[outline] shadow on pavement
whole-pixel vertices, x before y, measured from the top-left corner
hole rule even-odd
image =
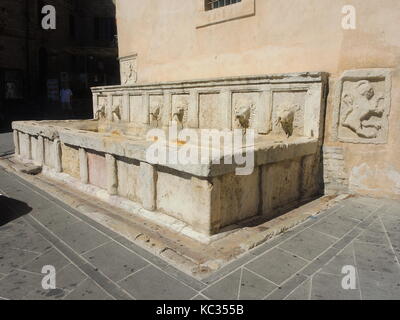
[[[28,206],[25,202],[23,202],[10,198],[7,197],[3,195],[0,195],[0,227],[5,225],[10,222],[19,218],[27,214],[32,211],[32,208]]]

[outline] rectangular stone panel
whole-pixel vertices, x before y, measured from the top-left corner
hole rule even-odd
[[[268,165],[262,168],[262,187],[263,215],[267,216],[271,218],[275,217],[278,213],[273,211],[278,208],[282,209],[289,206],[300,198],[301,194],[300,191],[301,171],[301,167],[299,159],[294,159]]]
[[[165,111],[165,107],[164,96],[162,95],[150,95],[149,98],[149,122],[151,127],[162,127],[164,120],[168,116]]]
[[[76,148],[63,144],[61,145],[62,151],[62,164],[63,172],[64,172],[77,179],[80,179],[80,169],[79,156],[79,152],[78,148]]]
[[[226,121],[224,118],[225,113],[222,109],[220,105],[220,99],[218,93],[201,93],[199,96],[199,128],[204,129],[224,129],[226,125],[225,126]]]
[[[88,154],[89,179],[89,183],[93,185],[103,189],[107,189],[107,183],[106,164],[105,157],[103,154],[92,152],[94,151],[90,151],[86,154]]]
[[[118,195],[119,195],[135,202],[140,202],[137,194],[138,184],[141,181],[138,181],[139,166],[139,162],[135,160],[126,158],[117,158],[117,163],[118,185]]]
[[[257,109],[259,104],[260,94],[259,92],[242,92],[238,93],[232,93],[232,128],[235,129],[245,128],[256,129],[257,127]],[[249,116],[245,119],[240,116],[244,115]]]
[[[388,138],[389,122],[389,118],[391,103],[391,72],[387,69],[367,69],[363,70],[349,70],[344,73],[338,82],[334,99],[335,110],[334,111],[334,132],[335,136],[339,141],[353,143],[364,143],[379,144],[386,143]]]
[[[189,94],[173,94],[172,97],[172,112],[171,117],[173,121],[176,121],[184,127],[186,127],[188,122],[188,113],[190,98]]]
[[[209,233],[210,229],[211,213],[219,215],[218,208],[212,208],[211,194],[213,191],[213,185],[206,180],[199,179],[194,177],[182,177],[164,172],[158,172],[157,187],[157,210],[190,224],[192,228],[200,232]]]
[[[284,120],[291,111],[294,115],[293,124],[289,130],[290,135],[297,136],[304,136],[304,124],[305,120],[304,115],[304,110],[306,98],[307,91],[291,91],[274,91],[272,94],[272,104],[271,127],[274,134],[282,135],[286,135],[287,131],[283,128],[282,124],[278,122],[279,117]]]
[[[31,152],[32,160],[35,162],[37,162],[39,157],[37,147],[38,149],[38,138],[35,136],[30,136],[31,146]]]
[[[31,157],[31,151],[30,136],[27,134],[21,133],[20,131],[19,135],[20,149],[21,157],[24,159],[29,160]]]
[[[257,167],[252,174],[247,176],[239,176],[234,173],[228,174],[215,179],[220,179],[220,201],[221,209],[220,219],[221,227],[227,226],[236,222],[238,222],[257,215],[258,214],[260,197],[259,174],[259,170]]]
[[[129,103],[130,114],[129,121],[135,123],[139,124],[143,123],[143,113],[145,112],[143,104],[143,97],[140,95],[133,95],[129,97],[130,102]]]
[[[47,167],[53,167],[53,165],[52,158],[53,160],[52,151],[52,142],[50,139],[46,138],[44,138],[44,162]]]

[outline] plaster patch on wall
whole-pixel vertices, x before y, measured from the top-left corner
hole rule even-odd
[[[356,192],[362,190],[371,192],[382,193],[383,189],[390,190],[396,194],[400,195],[400,172],[392,168],[379,169],[377,166],[372,167],[365,163],[362,164],[351,169],[349,181],[350,190]],[[384,188],[381,186],[385,186]]]

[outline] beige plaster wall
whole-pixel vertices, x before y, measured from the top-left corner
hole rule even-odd
[[[244,0],[248,3],[254,1],[254,14],[246,17],[198,28],[200,0],[116,0],[120,58],[137,53],[137,82],[153,82],[248,75],[310,71],[324,71],[330,73],[330,88],[328,99],[326,117],[325,146],[343,147],[344,174],[350,190],[364,194],[394,197],[400,197],[400,149],[398,135],[400,131],[400,39],[399,31],[400,0],[287,0],[281,1],[269,0]],[[379,145],[334,142],[332,129],[334,88],[340,75],[347,69],[393,68],[388,143]],[[342,9],[344,5],[352,5],[357,9],[357,30],[344,30],[341,23],[343,16]]]

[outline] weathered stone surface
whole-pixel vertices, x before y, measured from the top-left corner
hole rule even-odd
[[[63,172],[67,173],[68,174],[75,178],[79,179],[80,177],[80,169],[79,154],[79,150],[76,148],[71,147],[64,144],[61,144],[62,154],[62,164]]]
[[[138,180],[139,181],[138,185],[138,194],[142,204],[145,209],[152,211],[156,209],[157,188],[156,183],[157,185],[158,176],[154,166],[145,162],[141,162],[139,171]]]
[[[81,182],[85,184],[89,183],[89,177],[88,158],[87,153],[85,149],[81,148],[79,148],[79,162],[80,176]]]
[[[139,175],[140,165],[137,161],[126,158],[118,158],[117,161],[118,186],[118,195],[136,202],[140,202],[140,199],[138,193],[142,181],[139,180]]]
[[[13,139],[15,150],[15,155],[19,156],[20,154],[20,149],[19,138],[19,134],[17,130],[13,130]]]
[[[334,123],[335,137],[342,142],[379,144],[387,142],[388,132],[388,119],[390,111],[391,101],[391,73],[390,69],[362,69],[358,70],[350,70],[345,72],[340,79],[336,89],[335,102],[335,114]]]
[[[118,192],[118,181],[117,166],[115,156],[108,154],[105,155],[106,164],[106,168],[107,186],[107,190],[110,195],[116,195]]]
[[[324,174],[325,192],[328,194],[334,194],[339,193],[348,192],[348,184],[349,186],[348,176],[345,168],[345,164],[344,149],[341,147],[336,147],[324,146],[323,151],[323,160]]]
[[[259,213],[260,195],[258,191],[259,189],[260,173],[260,169],[258,167],[251,175],[245,176],[238,176],[234,174],[228,174],[213,180],[219,179],[220,191],[219,200],[221,208],[219,221],[221,227],[224,227],[257,215]]]
[[[105,157],[106,156],[91,152],[88,152],[87,155],[88,155],[89,171],[89,180],[90,184],[92,184],[103,189],[107,189],[107,183],[106,164]]]
[[[21,132],[19,132],[19,141],[20,151],[20,155],[22,158],[27,160],[31,160],[31,145],[30,136]]]
[[[52,153],[53,159],[53,167],[55,170],[55,171],[59,173],[63,171],[62,164],[62,153],[61,142],[59,139],[55,139],[53,142],[53,146],[52,147],[53,149]]]
[[[300,199],[301,166],[299,159],[291,161],[287,161],[269,165],[262,168],[262,191],[263,203],[262,214],[271,218],[277,215],[276,209],[280,207],[283,208],[291,204]]]
[[[95,120],[75,121],[18,122],[13,124],[14,129],[22,133],[22,159],[39,161],[40,156],[38,151],[39,139],[44,140],[44,173],[108,202],[136,213],[140,208],[143,215],[197,238],[202,234],[209,237],[232,225],[261,214],[271,218],[281,213],[280,207],[288,207],[305,198],[309,198],[318,192],[319,154],[323,109],[323,90],[326,80],[325,73],[297,73],[266,76],[186,81],[182,83],[139,84],[93,89]],[[223,130],[239,129],[242,133],[253,129],[260,134],[247,147],[254,152],[254,163],[247,164],[252,168],[247,176],[236,175],[237,164],[219,164],[210,160],[188,165],[170,160],[161,167],[150,165],[145,152],[155,142],[145,136],[150,129],[168,129],[173,122],[181,129],[189,128]],[[180,149],[172,139],[167,146],[171,149]],[[126,73],[124,70],[123,81],[131,81]],[[202,153],[204,145],[196,148]]]
[[[212,194],[214,186],[206,180],[200,179],[193,177],[181,177],[168,173],[158,172],[157,187],[157,209],[190,224],[194,229],[208,234],[213,227],[210,223],[210,220],[219,216],[219,203],[212,203]],[[200,212],[203,214],[196,214]]]

